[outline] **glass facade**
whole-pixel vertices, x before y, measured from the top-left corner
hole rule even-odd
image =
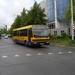
[[[56,6],[57,10],[56,8],[57,12],[57,19],[60,20],[64,19],[65,13],[67,11],[68,7],[69,0],[56,0]],[[55,16],[54,5],[54,0],[46,0],[47,6],[47,10],[48,20],[50,21],[54,21],[55,20]]]

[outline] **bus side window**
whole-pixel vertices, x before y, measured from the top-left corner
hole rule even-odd
[[[18,31],[20,32],[20,36],[27,36],[27,29],[22,30]]]
[[[30,37],[32,37],[32,28],[29,29]]]
[[[24,32],[24,36],[27,36],[27,29],[25,29]]]
[[[17,35],[19,36],[19,31],[17,31]]]
[[[13,34],[13,36],[17,36],[17,31],[14,31]]]

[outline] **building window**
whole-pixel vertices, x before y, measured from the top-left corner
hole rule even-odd
[[[57,35],[57,31],[54,31],[54,34]]]
[[[53,24],[49,24],[49,28],[52,29],[56,28],[55,27],[55,23],[51,23]]]
[[[62,32],[61,30],[61,36],[63,32],[64,34],[64,29]]]
[[[70,35],[70,29],[69,27],[68,31],[69,37]]]
[[[67,10],[68,9],[69,0],[56,0],[57,16],[59,18],[59,20],[61,20],[64,19],[65,17],[64,17],[65,16],[65,13]],[[54,21],[55,20],[55,17],[53,11],[54,11],[54,0],[46,0],[47,2],[46,2],[47,4],[46,5],[47,5],[47,12],[48,12],[48,16],[49,16],[50,13],[50,17],[48,17],[49,21]],[[52,15],[53,14],[53,15]],[[53,17],[54,16],[54,17]]]
[[[74,31],[74,37],[75,35],[75,29]]]

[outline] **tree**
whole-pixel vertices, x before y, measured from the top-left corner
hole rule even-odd
[[[9,30],[10,34],[12,34],[13,29],[21,27],[21,22],[20,24],[21,20],[21,16],[17,15],[17,16],[13,24],[12,24],[10,29]]]
[[[71,18],[71,0],[69,0],[69,3],[67,12],[65,14],[65,18],[68,20],[72,19]],[[73,0],[73,15],[75,21],[75,0]]]
[[[21,27],[21,16],[17,15],[17,17],[14,22],[14,24],[13,22],[14,28],[18,28]]]
[[[45,17],[46,17],[46,14],[44,13],[45,9],[42,9],[38,3],[36,2],[35,2],[31,9],[29,11],[24,8],[23,7],[23,12],[22,10],[21,15],[17,15],[17,17],[15,19],[13,24],[12,24],[10,29],[9,32],[12,33],[13,29],[17,28],[28,25],[36,25],[34,24],[39,25],[40,23],[40,25],[44,24],[43,25],[47,23],[47,21]],[[27,10],[27,14],[26,12]]]
[[[38,4],[36,1],[31,9],[28,13],[29,18],[27,19],[29,19],[28,23],[30,24],[31,22],[32,26],[34,24],[46,24],[47,22],[46,18],[45,20],[46,14],[44,12],[45,10],[41,8],[39,4]]]
[[[24,26],[28,25],[27,24],[27,16],[26,11],[27,11],[24,7],[23,10],[21,13],[21,27]]]

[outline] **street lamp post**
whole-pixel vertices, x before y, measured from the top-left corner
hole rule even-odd
[[[72,40],[74,40],[74,35],[73,24],[73,0],[71,0],[71,21],[72,33]]]
[[[55,25],[57,29],[57,9],[56,4],[56,0],[54,0],[54,5],[55,17]]]

